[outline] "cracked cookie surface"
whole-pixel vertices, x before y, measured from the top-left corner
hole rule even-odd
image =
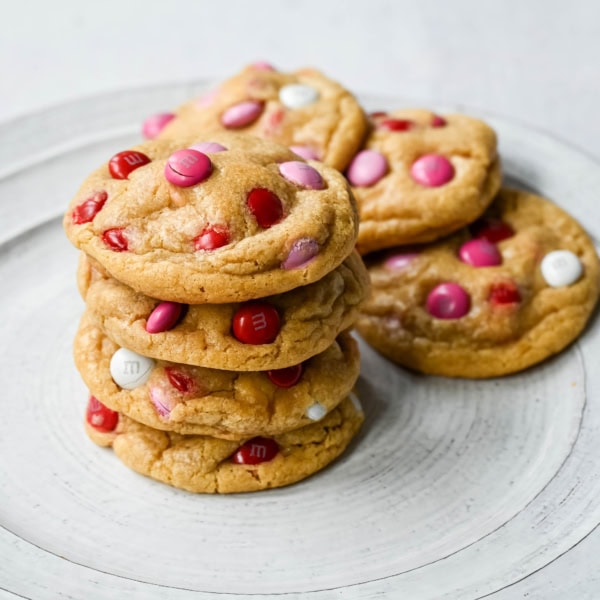
[[[441,117],[427,110],[414,109],[373,114],[370,134],[363,148],[354,158],[346,172],[359,206],[360,226],[357,248],[361,254],[398,245],[428,242],[442,237],[471,222],[481,215],[497,193],[501,183],[500,165],[496,150],[496,135],[490,127],[481,121],[464,115],[452,114]]]
[[[163,300],[191,303],[219,303],[243,301],[283,292],[318,280],[341,263],[354,249],[358,225],[355,202],[345,179],[340,173],[315,161],[305,162],[288,149],[272,142],[238,134],[219,132],[202,139],[154,140],[118,154],[88,177],[71,203],[63,221],[66,233],[73,244],[94,258],[114,277],[138,291]]]
[[[248,66],[237,75],[222,83],[214,90],[200,98],[186,103],[177,110],[174,117],[159,134],[159,138],[175,138],[192,134],[203,134],[209,131],[224,129],[233,129],[272,140],[287,146],[295,147],[297,152],[311,157],[339,170],[343,170],[362,142],[367,128],[366,116],[353,95],[339,84],[314,69],[307,68],[288,73],[275,70]]]
[[[284,368],[295,365],[324,350],[333,343],[338,334],[351,326],[357,317],[360,304],[368,293],[369,280],[367,270],[355,251],[348,259],[317,282],[280,294],[261,299],[261,303],[223,304],[198,304],[184,306],[180,319],[168,330],[152,333],[147,331],[149,318],[161,303],[155,299],[136,292],[127,286],[108,276],[82,255],[78,271],[78,284],[92,319],[119,345],[149,357],[217,369],[252,371]],[[253,311],[251,327],[260,328],[258,334],[270,327],[270,312],[275,311],[279,320],[276,336],[267,343],[253,343],[237,339],[234,327],[240,314],[249,309]]]
[[[503,189],[483,218],[471,226],[441,241],[423,247],[403,248],[372,256],[368,266],[372,282],[372,292],[355,326],[367,342],[398,364],[429,374],[476,378],[497,376],[522,370],[562,350],[580,334],[593,310],[599,294],[599,266],[595,247],[583,228],[563,210],[548,200],[523,191]]]
[[[85,313],[75,338],[74,347],[75,364],[92,395],[101,399],[104,405],[150,427],[186,434],[196,434],[235,440],[261,435],[275,435],[319,421],[350,393],[359,374],[359,355],[356,342],[349,333],[343,333],[325,351],[286,371],[236,372],[197,367],[164,361],[156,361],[145,381],[133,389],[123,389],[111,378],[111,359],[119,349],[93,322]]]
[[[179,488],[198,493],[229,493],[254,491],[284,486],[301,480],[322,469],[338,457],[346,448],[359,429],[365,417],[356,399],[346,398],[320,422],[270,438],[253,438],[243,443],[203,436],[185,435],[153,429],[120,414],[113,432],[100,431],[86,422],[86,432],[95,443],[102,446],[111,446],[118,457],[125,465],[141,474]]]

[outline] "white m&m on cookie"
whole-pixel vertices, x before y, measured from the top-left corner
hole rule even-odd
[[[293,109],[301,108],[317,101],[319,97],[319,92],[311,86],[300,84],[289,84],[282,87],[279,92],[279,98],[282,104],[288,108]]]
[[[155,360],[144,356],[125,348],[121,348],[113,354],[110,363],[110,373],[115,383],[120,387],[124,389],[131,390],[145,383],[149,378],[151,372],[155,365]]]
[[[542,260],[540,266],[542,275],[547,284],[554,288],[568,286],[579,280],[583,273],[583,266],[579,258],[573,252],[566,250],[557,250],[548,253]]]

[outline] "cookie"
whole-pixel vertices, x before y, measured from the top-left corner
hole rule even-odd
[[[493,130],[482,121],[463,115],[448,115],[441,117],[427,110],[400,110],[389,113],[374,113],[371,132],[364,147],[353,159],[346,172],[359,205],[360,227],[357,248],[361,254],[398,245],[429,242],[455,231],[473,221],[482,214],[497,193],[501,183],[501,171],[496,149],[496,136]]]
[[[79,287],[94,321],[118,344],[148,357],[211,368],[238,371],[253,371],[284,368],[295,365],[324,350],[333,343],[338,334],[351,326],[358,315],[359,306],[368,293],[368,274],[360,257],[355,252],[341,264],[318,281],[285,293],[246,303],[181,305],[177,303],[163,302],[136,292],[95,267],[83,255],[78,272]]]
[[[185,435],[154,429],[107,409],[93,397],[87,411],[86,432],[95,443],[102,446],[111,446],[121,461],[139,473],[181,489],[199,493],[229,493],[254,491],[284,486],[299,481],[324,468],[342,453],[359,429],[364,417],[357,399],[353,396],[344,400],[321,421],[278,436],[252,438],[243,442],[226,440],[203,436]]]
[[[348,332],[343,333],[324,351],[304,362],[286,369],[258,372],[239,372],[210,369],[163,361],[152,361],[150,370],[140,369],[144,377],[132,382],[129,374],[136,366],[130,354],[113,342],[84,313],[74,344],[75,363],[90,393],[101,400],[106,406],[150,427],[185,434],[196,434],[235,440],[261,435],[276,435],[319,421],[350,393],[359,374],[359,355],[356,342]]]
[[[181,106],[174,115],[155,115],[144,124],[144,134],[151,137],[176,138],[191,134],[202,135],[215,130],[235,130],[275,141],[290,147],[301,156],[321,161],[337,170],[343,170],[360,146],[367,130],[367,119],[359,104],[350,92],[315,69],[306,68],[290,73],[285,73],[263,66],[250,65],[235,76],[224,82],[212,92]]]
[[[64,217],[64,227],[71,242],[94,258],[113,276],[139,292],[164,300],[188,303],[219,303],[243,301],[286,291],[318,280],[341,263],[354,249],[358,224],[355,202],[344,177],[338,172],[317,162],[307,163],[286,148],[272,142],[222,131],[207,138],[192,137],[185,140],[154,140],[113,156],[108,162],[89,176],[71,203]]]
[[[482,220],[446,239],[421,248],[406,248],[373,257],[369,266],[372,282],[372,294],[356,324],[361,336],[376,349],[399,364],[429,374],[475,378],[492,377],[522,370],[562,350],[580,334],[593,310],[599,294],[599,264],[594,245],[580,225],[564,211],[546,199],[523,191],[503,189]]]

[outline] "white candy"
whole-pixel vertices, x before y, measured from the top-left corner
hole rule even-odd
[[[314,88],[310,86],[299,84],[290,84],[282,87],[279,92],[279,100],[288,108],[295,109],[300,108],[313,103],[318,99],[319,95],[318,91]]]
[[[149,378],[151,372],[155,365],[155,361],[153,359],[143,356],[125,348],[121,348],[112,355],[110,363],[110,372],[113,379],[117,385],[124,389],[130,390],[144,384]]]
[[[350,399],[354,407],[358,413],[363,414],[363,409],[360,401],[357,395],[353,392],[352,391],[349,395],[349,399]]]
[[[327,413],[326,409],[321,403],[316,402],[307,409],[306,413],[307,417],[313,421],[318,421],[322,419]]]
[[[580,278],[583,273],[583,267],[579,258],[573,253],[567,250],[558,250],[548,253],[543,259],[540,266],[542,275],[546,282],[552,287],[559,287],[568,286],[574,283]]]

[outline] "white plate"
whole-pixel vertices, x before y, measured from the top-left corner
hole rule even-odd
[[[594,361],[600,350],[600,328],[595,321],[579,341],[560,356],[522,374],[490,381],[464,381],[411,375],[383,359],[363,344],[363,365],[359,388],[367,416],[362,432],[346,454],[331,467],[300,484],[269,492],[222,497],[187,494],[128,471],[109,451],[96,447],[85,437],[81,422],[87,393],[72,364],[71,343],[82,306],[75,287],[76,254],[61,232],[60,215],[87,172],[112,154],[137,140],[137,125],[145,115],[172,106],[204,85],[133,90],[66,105],[0,126],[0,281],[2,416],[0,423],[0,597],[104,599],[123,598],[163,599],[232,597],[336,599],[340,598],[475,599],[597,597],[600,507],[600,371]],[[600,168],[589,159],[538,132],[486,115],[499,134],[505,171],[510,179],[553,198],[580,219],[597,239],[600,235]],[[367,108],[395,108],[403,102],[364,97]]]

